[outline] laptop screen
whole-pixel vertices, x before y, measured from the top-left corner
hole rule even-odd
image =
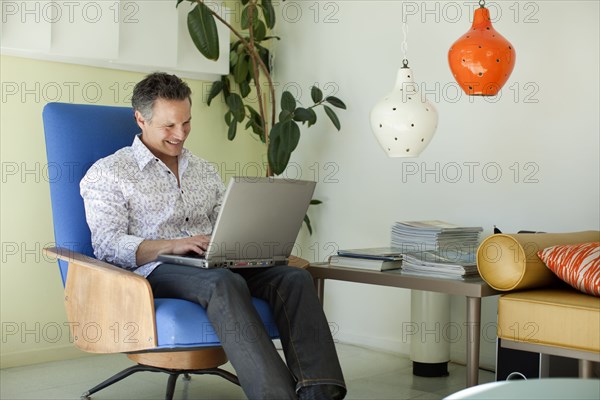
[[[314,192],[316,182],[308,181],[272,178],[235,177],[229,182],[221,210],[216,221],[211,242],[206,256],[207,260],[266,260],[283,261],[287,259],[294,248],[296,239]]]

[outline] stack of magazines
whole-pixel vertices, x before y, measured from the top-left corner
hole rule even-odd
[[[408,253],[403,254],[402,271],[407,274],[423,276],[447,278],[463,278],[471,276],[477,276],[478,274],[475,257],[475,253],[464,251],[447,251],[429,250],[427,251]]]
[[[436,220],[432,221],[403,221],[397,222],[392,226],[391,247],[402,249],[403,253],[419,251],[436,250],[449,250],[474,252],[479,244],[479,235],[483,231],[482,227],[465,227],[441,221]]]
[[[401,249],[403,256],[402,269],[403,273],[427,276],[462,278],[477,275],[476,258],[476,251],[480,241],[479,234],[483,231],[483,227],[470,227],[460,226],[435,219],[434,221],[405,221],[397,222],[393,225],[391,242],[393,247]]]

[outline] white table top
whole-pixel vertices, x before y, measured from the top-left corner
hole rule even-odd
[[[545,378],[543,379],[516,380],[493,382],[484,384],[464,389],[445,398],[445,400],[468,399],[546,399],[596,400],[600,399],[600,379],[558,378]]]

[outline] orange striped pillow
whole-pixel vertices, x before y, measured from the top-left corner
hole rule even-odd
[[[542,259],[548,268],[561,279],[573,287],[585,293],[600,297],[600,242],[595,242],[570,245],[559,245],[547,248],[538,252],[538,256]]]

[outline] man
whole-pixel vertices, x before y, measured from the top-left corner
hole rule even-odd
[[[136,121],[141,131],[131,145],[95,163],[80,184],[96,257],[133,271],[147,278],[156,297],[180,298],[195,302],[204,307],[239,378],[243,390],[250,399],[342,399],[347,391],[329,328],[314,289],[310,275],[304,270],[287,266],[245,270],[205,269],[160,263],[155,260],[161,254],[183,254],[191,252],[202,255],[207,248],[224,193],[224,186],[215,170],[205,161],[191,154],[184,146],[191,129],[191,89],[177,76],[153,72],[135,86],[132,101]],[[280,357],[265,330],[251,336],[240,334],[247,327],[263,326],[251,302],[252,295],[270,302],[280,334],[287,365]]]

